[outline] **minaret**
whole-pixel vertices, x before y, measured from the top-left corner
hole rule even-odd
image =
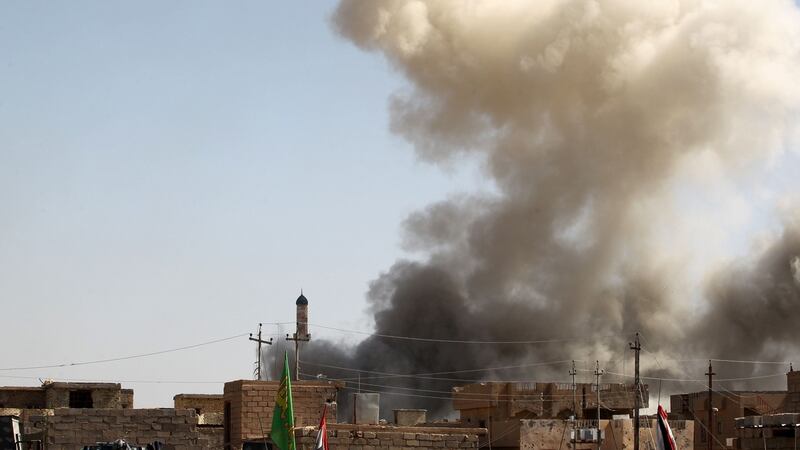
[[[310,338],[308,331],[308,300],[303,294],[301,289],[301,293],[296,302],[296,332],[294,335],[295,338]]]
[[[299,364],[300,342],[306,342],[310,340],[310,335],[308,332],[308,301],[301,289],[301,293],[296,302],[296,331],[291,338],[287,335],[286,340],[295,342],[295,381],[299,380]]]

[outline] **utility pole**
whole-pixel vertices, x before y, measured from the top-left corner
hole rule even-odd
[[[262,344],[272,345],[272,338],[268,341],[262,340],[262,323],[259,323],[258,330],[257,338],[254,338],[252,333],[250,333],[249,340],[254,341],[258,343],[257,365],[256,372],[256,379],[261,381],[261,366]]]
[[[713,376],[716,375],[713,371],[712,364],[711,360],[709,360],[708,372],[704,375],[708,375],[708,425],[707,429],[708,437],[708,450],[713,450],[713,437],[714,439],[713,430],[713,392],[712,390]]]
[[[635,380],[634,384],[635,396],[634,421],[634,450],[640,450],[640,419],[641,397],[642,393],[641,389],[640,370],[640,357],[641,345],[638,331],[636,334],[634,343],[629,344],[630,349],[634,350],[635,356]]]
[[[600,422],[601,414],[600,391],[600,377],[604,372],[599,369],[599,359],[596,362],[596,368],[594,372],[596,379],[596,390],[597,412],[597,436],[598,450],[600,449],[601,443],[601,429]]]
[[[577,412],[576,407],[577,407],[576,400],[576,385],[575,378],[577,373],[574,360],[572,360],[572,368],[569,374],[572,380],[572,408],[573,416],[576,420],[577,416]]]

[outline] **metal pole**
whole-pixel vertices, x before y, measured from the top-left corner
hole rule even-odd
[[[599,450],[601,445],[601,427],[600,423],[601,417],[600,388],[600,377],[604,372],[599,369],[599,360],[597,360],[595,373],[596,379],[596,390],[597,412],[597,446]]]
[[[708,437],[708,450],[713,450],[713,440],[714,436],[713,431],[713,389],[712,391],[713,376],[716,375],[713,371],[711,361],[710,359],[709,362],[708,372],[704,375],[708,375],[708,425],[707,429]]]
[[[261,344],[262,336],[262,325],[263,324],[259,323],[258,334],[258,344],[257,367],[257,380],[261,380],[261,361],[262,347],[261,349],[262,343]]]
[[[634,450],[640,450],[640,419],[641,397],[642,393],[641,389],[640,370],[640,354],[641,346],[638,331],[635,336],[635,340],[633,344],[629,344],[630,349],[634,350],[635,356],[635,389],[634,426]]]
[[[600,407],[600,386],[599,379],[601,373],[599,367],[599,359],[596,363],[596,369],[594,373],[596,377],[596,394],[597,408],[597,412],[598,430],[600,425],[600,414],[601,416]]]
[[[299,352],[300,344],[299,340],[295,340],[295,381],[299,381],[300,377],[299,376],[299,364],[300,356]]]
[[[576,407],[577,409],[576,398],[576,386],[575,379],[576,373],[575,362],[573,359],[572,364],[572,368],[569,373],[572,379],[572,407],[573,417],[577,419],[577,412]]]
[[[249,340],[254,341],[258,343],[257,367],[256,374],[257,380],[261,380],[261,362],[262,344],[272,345],[272,338],[268,341],[264,341],[262,338],[262,325],[263,324],[259,323],[257,338],[252,337],[254,336],[250,332]]]

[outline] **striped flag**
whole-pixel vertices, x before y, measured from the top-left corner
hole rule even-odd
[[[667,415],[663,408],[659,404],[658,408],[658,412],[656,436],[656,442],[657,450],[678,450],[674,438],[674,436],[669,426],[667,419]]]
[[[314,450],[329,450],[327,432],[326,417],[327,403],[324,407],[321,420],[318,431],[317,435]]]

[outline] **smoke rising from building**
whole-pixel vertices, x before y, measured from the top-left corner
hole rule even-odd
[[[404,341],[372,337],[344,351],[330,342],[315,340],[304,349],[306,361],[387,373],[429,373],[567,359],[620,360],[634,331],[641,331],[650,350],[665,359],[655,371],[674,372],[668,356],[786,358],[799,353],[791,324],[798,324],[800,225],[787,221],[782,235],[762,253],[728,267],[704,267],[703,286],[692,285],[687,269],[692,255],[701,251],[654,229],[669,229],[680,221],[680,205],[672,193],[683,168],[698,158],[713,161],[715,169],[734,179],[782,154],[793,142],[800,95],[800,13],[792,1],[586,1],[342,0],[332,18],[336,31],[362,49],[381,54],[409,81],[409,90],[396,94],[390,101],[392,130],[412,143],[420,159],[436,164],[453,164],[464,158],[478,159],[497,189],[441,201],[411,215],[405,223],[407,248],[422,254],[421,261],[399,261],[372,283],[367,297],[377,333],[442,339],[508,341],[568,337],[586,340],[537,345],[487,345]],[[377,378],[362,374],[363,390],[386,390],[385,385],[422,389],[391,397],[397,404],[439,406],[454,382],[421,378]],[[531,368],[439,375],[450,379],[531,378]],[[308,366],[331,377],[354,379],[355,372]],[[567,366],[535,369],[542,379],[554,373],[563,380]]]

